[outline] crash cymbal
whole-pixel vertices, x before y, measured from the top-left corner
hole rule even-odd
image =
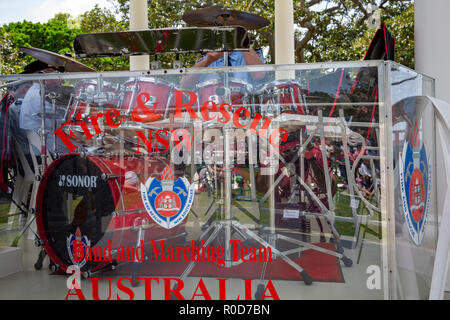
[[[219,5],[216,5],[204,8],[187,12],[182,17],[185,22],[191,25],[199,27],[218,26],[241,26],[249,30],[263,28],[269,24],[268,20],[258,15],[240,11],[226,9]]]
[[[68,57],[52,52],[38,48],[28,47],[19,46],[19,49],[24,53],[57,69],[62,69],[66,72],[95,72],[95,70]]]

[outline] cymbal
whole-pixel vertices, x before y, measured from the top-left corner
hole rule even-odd
[[[216,5],[191,11],[185,13],[182,18],[187,23],[197,27],[224,26],[241,26],[249,30],[263,28],[269,24],[268,20],[258,15],[246,12],[226,9],[219,5]]]
[[[95,72],[95,70],[68,57],[52,52],[43,49],[28,47],[19,46],[19,49],[24,53],[28,55],[49,65],[58,69],[63,68],[65,72]]]

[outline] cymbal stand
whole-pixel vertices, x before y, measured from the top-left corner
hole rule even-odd
[[[285,253],[291,253],[300,252],[309,249],[315,250],[341,259],[346,267],[352,266],[352,260],[345,255],[339,240],[339,235],[334,226],[334,220],[333,205],[328,206],[332,209],[328,209],[305,182],[303,172],[299,175],[295,172],[295,162],[299,159],[304,162],[304,153],[308,144],[312,139],[313,135],[307,138],[305,142],[301,144],[296,154],[289,163],[275,150],[269,145],[279,161],[285,165],[286,170],[282,170],[281,174],[277,178],[263,197],[262,204],[270,196],[274,194],[276,188],[281,182],[284,177],[296,176],[297,184],[301,188],[309,199],[317,204],[321,212],[317,213],[303,211],[299,211],[299,215],[316,217],[317,218],[324,218],[328,223],[337,246],[337,252],[329,250],[323,248],[307,242],[298,240],[281,234],[271,234],[276,239],[280,239],[299,246],[298,248],[287,251]],[[319,123],[317,124],[322,144],[321,150],[323,155],[324,134],[324,121],[321,113],[319,113]],[[327,191],[328,201],[330,201],[331,195],[331,185],[330,178],[327,173],[328,171],[328,166],[324,164],[325,178],[325,182]],[[257,297],[262,295],[264,287],[261,283],[257,290]],[[327,157],[323,156],[323,163],[327,162]],[[301,200],[304,196],[301,192],[299,196]],[[300,164],[302,170],[305,166]],[[265,277],[262,274],[261,280]],[[304,141],[301,137],[300,142]]]
[[[40,83],[41,113],[42,114],[41,119],[41,128],[40,132],[41,142],[41,172],[45,171],[47,167],[47,155],[46,140],[48,132],[47,133],[46,126],[46,120],[45,99],[45,86],[41,79]]]
[[[46,143],[48,131],[46,129],[46,121],[45,98],[45,83],[41,80],[39,81],[40,89],[40,96],[41,118],[41,128],[38,133],[39,133],[41,146],[41,163],[40,168],[35,168],[35,181],[32,183],[34,184],[39,184],[41,179],[41,174],[43,174],[47,167],[47,150]],[[32,224],[36,225],[35,224],[36,213],[34,209],[30,211],[33,215],[33,216],[27,223],[24,227],[19,235],[14,241],[14,244],[18,245],[17,244],[20,238],[25,232],[29,228],[34,233],[35,237],[35,245],[40,246],[43,244],[42,241],[37,234],[33,229]],[[37,261],[35,264],[35,268],[41,266],[42,266],[42,262],[46,255],[45,250],[42,248],[40,251]],[[31,197],[31,201],[36,198],[32,193]],[[32,190],[37,190],[38,185],[36,187],[33,185]],[[30,203],[29,208],[33,207],[35,203]],[[53,103],[54,110],[55,112],[55,104]]]
[[[266,248],[270,248],[274,257],[279,257],[289,265],[300,273],[305,284],[310,286],[312,279],[306,271],[282,252],[277,249],[273,244],[275,237],[271,236],[268,242],[252,231],[247,227],[237,221],[233,221],[232,206],[232,189],[231,180],[232,176],[231,141],[231,134],[232,128],[230,122],[223,126],[224,142],[224,180],[222,189],[223,193],[223,203],[221,203],[225,219],[221,221],[214,221],[202,234],[199,238],[198,242],[206,238],[204,243],[201,248],[205,250],[208,245],[218,237],[220,232],[225,232],[224,248],[225,252],[225,268],[230,268],[245,262],[245,257],[237,261],[231,261],[231,246],[230,241],[233,230],[244,239],[250,238]],[[196,261],[191,261],[179,278],[181,280],[185,279],[196,265]],[[271,195],[271,234],[275,235],[274,230],[274,195]],[[226,87],[225,99],[231,103],[231,95],[228,87]],[[225,85],[228,86],[228,77],[228,73],[225,73]],[[226,62],[228,58],[228,53],[224,53],[224,61]],[[174,293],[171,298],[175,298]],[[176,289],[176,284],[173,289]]]

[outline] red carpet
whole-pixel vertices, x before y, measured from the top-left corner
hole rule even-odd
[[[311,276],[314,281],[325,282],[345,282],[342,274],[339,258],[310,249],[303,252],[300,258],[291,256],[291,259],[298,264]],[[263,263],[257,262],[245,262],[231,268],[218,268],[216,262],[198,262],[188,276],[202,277],[241,278],[251,278],[260,279]],[[140,273],[141,276],[164,276],[177,277],[181,275],[187,266],[189,262],[171,262],[149,261],[141,264]],[[301,280],[302,278],[299,273],[280,258],[268,263],[267,270],[265,279],[284,280]],[[120,266],[115,270],[121,274],[131,274],[131,264]],[[316,243],[315,245],[334,251],[334,245],[331,243]]]

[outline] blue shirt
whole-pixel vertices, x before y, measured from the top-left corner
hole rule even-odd
[[[41,100],[40,87],[39,83],[34,83],[27,92],[22,102],[20,110],[19,123],[20,129],[33,131],[38,134],[42,124],[41,113]],[[48,132],[47,139],[47,148],[53,152],[53,139],[55,136],[53,130],[53,118],[46,115],[53,114],[53,107],[48,101],[44,101],[46,116],[45,128]],[[65,151],[68,149],[58,137],[57,140],[57,151]],[[56,130],[63,124],[63,119],[58,115],[56,123]]]
[[[41,104],[40,85],[37,83],[33,83],[23,99],[21,108],[19,121],[21,130],[22,129],[35,131],[37,133],[41,126],[41,116],[37,114],[41,113]],[[52,112],[52,106],[45,100],[45,107],[46,113]],[[45,119],[48,121],[51,119]],[[51,125],[50,121],[48,124]]]
[[[244,56],[242,52],[238,51],[234,51],[228,55],[228,66],[247,66]],[[250,72],[234,72],[230,74],[230,78],[234,78],[237,79],[242,80],[250,84],[255,84]],[[226,67],[225,62],[223,56],[209,65],[208,68],[217,67]],[[206,80],[219,78],[222,76],[215,74],[202,74],[199,80],[200,83]],[[260,50],[256,51],[260,58],[263,63],[265,63],[264,58]],[[203,60],[207,56],[203,56],[197,63]]]

